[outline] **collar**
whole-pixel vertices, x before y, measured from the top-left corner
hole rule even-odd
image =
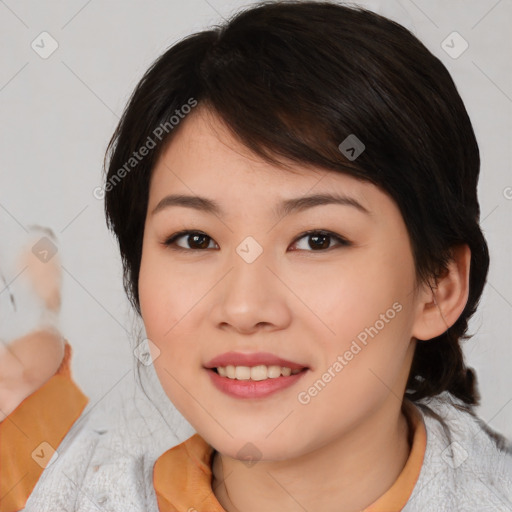
[[[212,475],[211,465],[214,449],[197,432],[187,440],[163,453],[156,461],[153,470],[153,482],[160,512],[226,512],[218,501],[211,487]],[[426,446],[426,428],[421,414],[415,405],[408,399],[404,399],[402,409],[407,419],[411,436],[411,450],[405,466],[392,487],[362,512],[383,512],[400,511],[406,504],[418,479],[423,462]]]

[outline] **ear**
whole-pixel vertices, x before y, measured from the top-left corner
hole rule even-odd
[[[412,332],[413,337],[420,340],[428,340],[436,337],[447,331],[457,320],[466,306],[469,293],[469,277],[471,252],[467,244],[455,246],[451,249],[452,257],[447,268],[434,284],[424,284],[418,298],[417,313]]]

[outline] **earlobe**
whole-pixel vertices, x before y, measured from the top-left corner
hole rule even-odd
[[[426,284],[419,300],[417,316],[413,327],[412,336],[419,340],[428,340],[436,337],[447,331],[457,320],[466,306],[469,294],[469,279],[471,252],[467,244],[452,247],[452,257],[445,271],[437,280],[434,286]]]

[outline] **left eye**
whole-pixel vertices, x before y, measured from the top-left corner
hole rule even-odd
[[[298,238],[294,245],[298,244],[297,240],[305,239],[309,239],[307,245],[316,252],[329,249],[330,247],[330,241],[335,240],[340,246],[349,246],[352,244],[350,242],[342,237],[331,232],[325,231],[320,231],[310,231],[303,234]],[[299,248],[299,250],[308,250],[303,248]]]
[[[211,249],[210,242],[217,246],[213,239],[204,233],[196,231],[183,231],[172,235],[162,244],[175,250],[191,251],[194,250],[200,251],[202,250]],[[309,239],[308,245],[314,252],[324,251],[330,248],[333,240],[338,243],[338,246],[350,246],[351,242],[342,237],[331,232],[325,231],[314,230],[303,233],[296,239],[292,246],[298,246],[298,242],[303,239]],[[184,237],[189,247],[184,247],[176,242]],[[308,248],[302,247],[298,247],[298,250],[308,250]]]

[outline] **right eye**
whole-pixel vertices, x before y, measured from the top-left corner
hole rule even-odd
[[[163,245],[173,250],[182,251],[201,251],[209,248],[209,241],[213,242],[213,239],[204,233],[198,231],[184,230],[172,235],[163,242]],[[179,239],[184,239],[189,246],[188,248],[177,244]]]

